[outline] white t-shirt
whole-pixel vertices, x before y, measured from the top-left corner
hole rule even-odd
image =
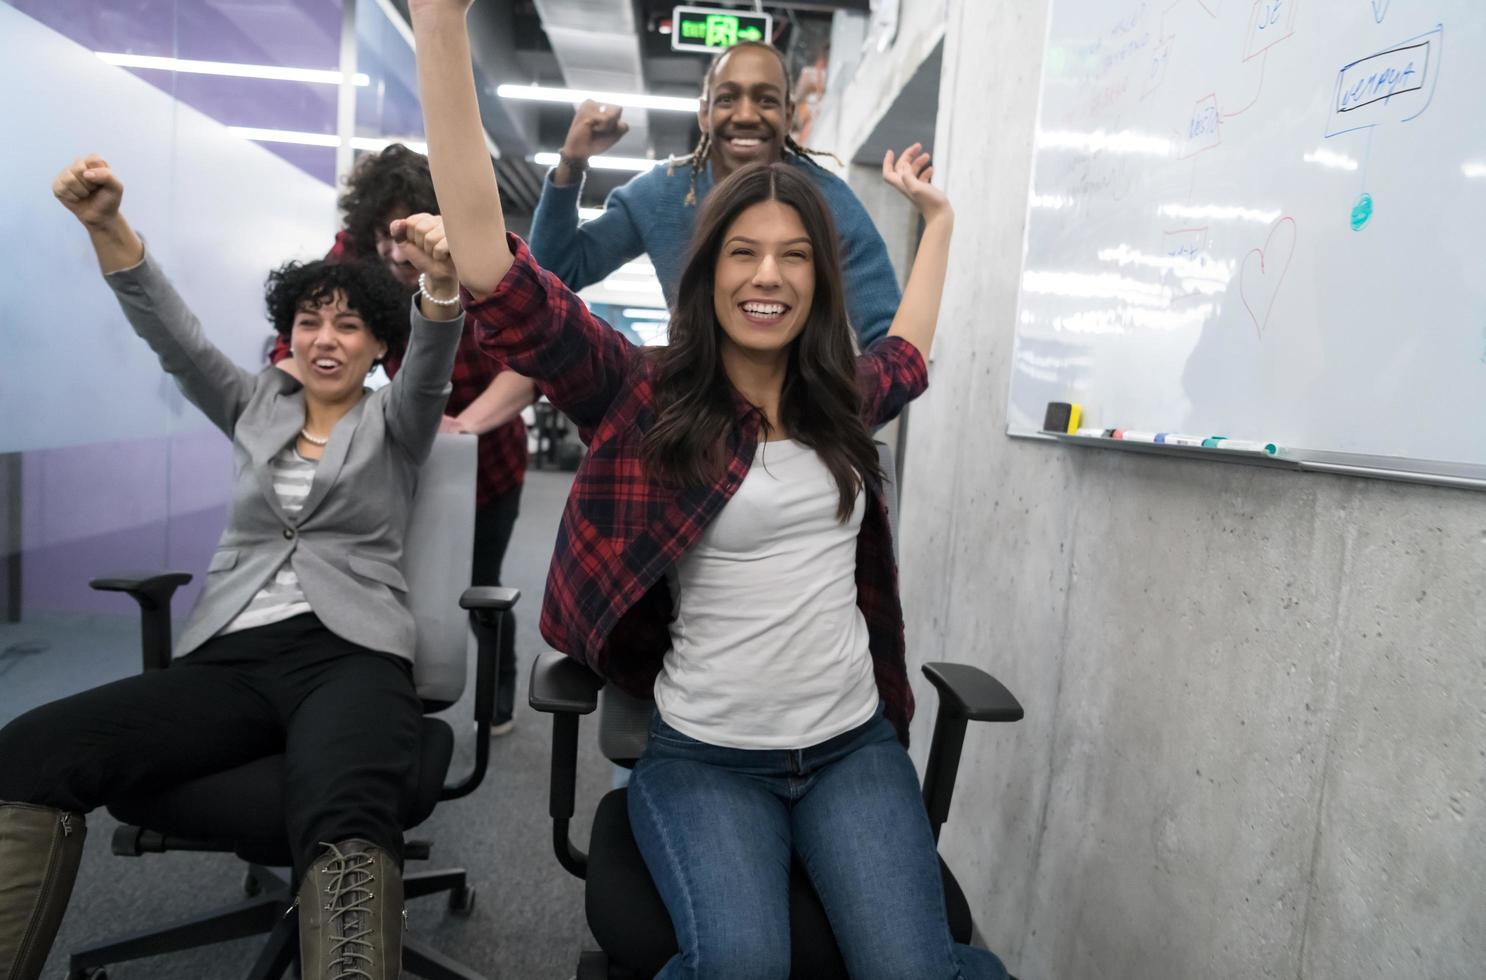
[[[672,642],[653,690],[662,719],[680,732],[712,745],[749,749],[803,748],[818,744],[869,721],[878,703],[866,623],[857,605],[856,548],[865,505],[859,492],[850,520],[837,521],[838,491],[834,478],[813,449],[792,440],[760,443],[751,469],[730,501],[669,575],[676,613],[669,627]]]

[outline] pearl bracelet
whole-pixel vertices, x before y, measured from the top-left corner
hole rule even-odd
[[[418,281],[418,285],[419,293],[432,304],[444,307],[452,307],[458,305],[460,301],[460,297],[457,291],[453,297],[446,299],[435,298],[428,290],[427,285],[427,278],[426,274],[420,274]]]

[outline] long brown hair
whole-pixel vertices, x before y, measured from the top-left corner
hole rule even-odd
[[[796,166],[779,162],[750,164],[734,172],[710,192],[701,207],[671,317],[669,346],[652,349],[656,420],[642,439],[642,459],[648,472],[673,485],[700,485],[715,479],[725,466],[724,443],[735,422],[735,391],[724,369],[721,347],[722,328],[714,309],[715,269],[726,231],[744,210],[763,201],[779,201],[799,214],[811,242],[816,286],[802,333],[791,343],[779,408],[780,421],[791,437],[815,450],[833,476],[839,492],[838,519],[845,523],[864,484],[881,480],[876,449],[861,415],[854,354],[841,282],[840,247],[827,204],[809,177]]]

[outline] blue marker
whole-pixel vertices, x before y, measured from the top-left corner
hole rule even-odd
[[[1206,441],[1200,437],[1170,433],[1158,433],[1155,442],[1167,445],[1197,447],[1203,446]]]

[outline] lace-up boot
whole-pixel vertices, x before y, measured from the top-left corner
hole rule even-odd
[[[404,925],[402,880],[397,863],[386,851],[362,839],[324,845],[326,850],[307,872],[297,894],[300,924],[301,974],[304,980],[395,980],[400,975],[402,930]]]

